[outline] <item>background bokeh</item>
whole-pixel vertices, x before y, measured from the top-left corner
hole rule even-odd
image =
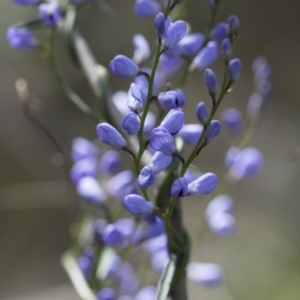
[[[226,269],[225,285],[211,292],[191,284],[190,289],[191,299],[254,300],[298,300],[300,296],[300,259],[299,255],[300,239],[300,183],[300,162],[291,160],[291,152],[299,146],[300,106],[299,95],[300,45],[299,2],[292,0],[243,0],[223,0],[217,20],[225,20],[230,13],[237,14],[241,20],[241,37],[235,54],[243,61],[243,75],[232,92],[225,100],[223,106],[236,106],[244,112],[248,98],[252,90],[251,63],[258,54],[267,56],[273,69],[274,98],[270,103],[253,143],[260,148],[265,157],[265,169],[259,177],[241,184],[231,191],[236,203],[237,232],[231,237],[223,239],[206,232],[199,243],[194,244],[193,259],[218,262]],[[76,216],[77,199],[72,187],[67,183],[63,171],[51,164],[52,147],[40,132],[25,120],[19,108],[18,99],[14,86],[16,79],[25,77],[32,92],[41,102],[39,114],[68,153],[73,137],[80,136],[95,139],[95,126],[67,100],[52,77],[43,58],[32,52],[13,51],[8,47],[5,36],[7,27],[20,20],[26,20],[36,15],[36,9],[12,5],[12,0],[0,1],[0,138],[1,144],[0,153],[0,299],[14,300],[25,299],[78,299],[59,262],[60,256],[69,246],[68,226]],[[136,32],[143,33],[151,41],[154,36],[152,21],[139,19],[132,12],[133,1],[108,0],[116,12],[114,19],[105,19],[89,6],[80,13],[77,24],[86,38],[99,62],[107,66],[110,59],[119,52],[129,56],[132,52],[132,37]],[[63,41],[58,39],[56,53],[60,65],[67,79],[84,100],[96,109],[97,105],[84,77],[70,62],[65,52]],[[204,170],[224,174],[223,160],[224,154],[229,145],[228,136],[225,132],[200,155],[197,164]],[[209,101],[202,83],[202,73],[195,73],[185,89],[188,95],[187,120],[195,120],[194,112],[196,103],[201,100]],[[199,198],[184,200],[185,223],[195,235],[203,219],[204,205]],[[187,17],[194,31],[204,31],[208,10],[206,0],[190,0],[190,9]],[[112,90],[127,89],[130,81],[111,77]],[[221,75],[221,63],[212,67]]]

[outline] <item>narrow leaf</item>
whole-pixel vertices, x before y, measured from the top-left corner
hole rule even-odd
[[[171,255],[171,257],[160,278],[158,284],[158,288],[155,300],[166,300],[168,296],[170,288],[171,283],[173,278],[176,267],[176,257],[173,255]]]

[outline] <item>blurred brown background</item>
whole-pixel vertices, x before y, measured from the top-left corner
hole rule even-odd
[[[237,232],[231,237],[223,239],[206,232],[200,244],[194,245],[193,259],[220,263],[226,270],[225,285],[211,292],[191,284],[191,299],[254,300],[300,300],[300,216],[299,186],[300,162],[291,162],[290,153],[300,145],[299,124],[300,103],[299,98],[300,43],[299,2],[292,0],[281,1],[277,0],[223,0],[217,20],[225,20],[232,12],[241,18],[241,38],[235,54],[243,61],[243,75],[223,106],[236,106],[244,112],[247,101],[252,89],[251,61],[259,54],[267,56],[273,69],[274,97],[268,108],[253,144],[260,148],[266,158],[264,172],[257,178],[237,186],[232,195],[236,201]],[[96,138],[94,125],[68,102],[49,72],[45,61],[35,53],[14,51],[8,47],[5,36],[6,28],[16,21],[29,19],[36,15],[36,8],[17,7],[9,0],[0,2],[0,50],[0,88],[1,98],[0,121],[0,167],[0,299],[12,300],[37,299],[78,299],[59,263],[60,256],[69,246],[68,225],[74,218],[74,207],[78,201],[72,188],[65,181],[64,173],[49,162],[53,149],[47,140],[21,114],[14,86],[15,80],[21,77],[28,81],[31,91],[44,104],[39,115],[54,133],[67,153],[70,149],[71,140],[78,135],[92,139]],[[91,7],[86,7],[80,14],[77,24],[86,38],[99,62],[107,66],[110,59],[119,52],[131,56],[133,47],[131,39],[136,32],[142,33],[151,41],[154,36],[152,21],[137,18],[132,12],[133,1],[108,0],[116,12],[115,19],[104,19]],[[59,64],[73,87],[91,106],[98,107],[83,75],[69,63],[63,44],[59,39],[57,50]],[[205,150],[199,160],[201,169],[224,174],[223,160],[224,154],[229,145],[228,136],[225,132]],[[186,88],[189,99],[187,119],[195,121],[194,108],[198,101],[208,99],[202,84],[202,74],[196,72]],[[194,31],[204,31],[208,10],[206,0],[190,0],[190,9],[187,17]],[[187,199],[184,204],[186,224],[195,233],[203,214],[203,206],[200,199]],[[112,90],[127,89],[130,82],[111,77]],[[214,69],[220,74],[221,65],[214,65]]]

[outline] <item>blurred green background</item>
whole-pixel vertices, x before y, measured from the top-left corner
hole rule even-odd
[[[226,269],[225,284],[215,290],[206,290],[190,284],[190,299],[247,300],[300,300],[300,198],[300,162],[291,160],[291,152],[300,145],[299,127],[300,123],[299,79],[300,61],[300,27],[299,20],[300,2],[292,0],[243,0],[223,0],[217,20],[225,20],[232,12],[241,18],[241,37],[235,55],[243,60],[243,74],[233,91],[225,100],[222,107],[235,106],[243,112],[252,89],[251,63],[258,54],[267,56],[273,69],[274,96],[261,123],[253,144],[261,149],[265,157],[265,169],[259,177],[241,184],[233,190],[232,195],[236,201],[237,230],[231,238],[216,237],[207,231],[202,238],[200,243],[194,244],[192,259],[219,263]],[[0,299],[12,300],[37,299],[78,299],[69,281],[59,262],[60,256],[70,245],[68,226],[75,219],[78,200],[71,186],[67,183],[63,171],[51,164],[52,147],[42,134],[25,119],[20,111],[18,100],[14,85],[17,78],[26,78],[33,95],[43,103],[38,114],[52,131],[66,152],[69,152],[72,139],[78,135],[92,139],[96,138],[94,125],[68,102],[51,75],[43,58],[32,52],[12,51],[7,44],[5,34],[7,27],[20,20],[27,20],[36,15],[36,9],[15,6],[10,0],[0,2],[0,95],[1,102],[0,117],[0,167]],[[89,43],[98,62],[107,66],[110,59],[119,53],[131,56],[133,49],[131,38],[136,32],[143,33],[151,42],[154,36],[152,21],[137,18],[132,11],[133,1],[107,0],[117,13],[113,19],[104,18],[88,5],[80,14],[76,23]],[[57,59],[66,77],[77,92],[92,106],[97,108],[96,102],[83,75],[72,66],[66,54],[63,42],[59,38],[56,51]],[[229,143],[227,133],[223,132],[220,137],[209,146],[198,159],[198,165],[204,170],[224,174],[223,158]],[[202,73],[195,73],[185,89],[188,95],[187,120],[195,121],[194,110],[197,102],[208,99],[202,83]],[[194,235],[197,231],[203,218],[204,203],[197,198],[184,200],[185,223]],[[208,10],[206,0],[190,0],[190,7],[187,18],[194,31],[203,31],[207,21]],[[112,90],[127,89],[130,81],[111,77]],[[212,67],[221,75],[221,63]]]

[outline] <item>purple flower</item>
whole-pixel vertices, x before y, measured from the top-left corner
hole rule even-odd
[[[168,251],[166,249],[162,249],[152,254],[151,261],[152,268],[157,272],[160,273],[162,272],[168,263],[170,258],[169,255]]]
[[[138,177],[138,183],[141,188],[146,189],[150,186],[155,182],[156,177],[154,172],[150,166],[145,166],[141,171]]]
[[[229,26],[231,32],[235,32],[239,29],[240,23],[240,21],[238,17],[234,15],[230,15],[227,20],[227,22]]]
[[[203,102],[199,102],[201,103],[198,103],[196,110],[196,114],[199,121],[202,125],[206,124],[208,118],[208,114],[205,103]]]
[[[228,29],[229,29],[227,24],[223,22],[216,24],[215,26],[212,30],[210,35],[212,40],[214,40],[220,42],[226,38],[228,37]]]
[[[252,116],[252,115],[256,115],[259,113],[264,100],[261,94],[257,93],[255,93],[251,95],[248,101],[247,110],[247,115]]]
[[[134,179],[134,175],[132,171],[130,170],[126,170],[117,174],[110,179],[107,184],[106,189],[109,194],[113,196],[119,198],[123,198],[126,194],[127,196],[129,191],[132,191],[132,186]]]
[[[209,92],[209,94],[215,97],[217,90],[217,78],[214,72],[210,69],[206,69],[204,73],[204,80]]]
[[[221,46],[221,54],[224,59],[228,59],[229,58],[231,53],[232,47],[230,40],[227,38],[223,40]]]
[[[121,135],[114,127],[107,123],[101,123],[97,125],[97,134],[99,139],[104,143],[114,147],[117,148],[121,149],[127,145],[126,141],[125,140]]]
[[[116,300],[117,298],[115,290],[111,288],[105,287],[101,289],[102,290],[98,292],[96,296],[97,300]]]
[[[229,148],[226,154],[225,159],[225,166],[228,168],[230,168],[233,164],[235,160],[239,153],[240,153],[241,149],[237,147],[232,147],[230,148]]]
[[[164,170],[170,166],[172,162],[173,159],[172,156],[165,155],[164,153],[158,151],[156,152],[155,152],[151,159],[151,161],[149,165],[154,172],[156,174],[157,174],[163,170]]]
[[[131,194],[124,197],[123,202],[124,207],[133,215],[137,216],[142,215],[147,213],[151,213],[154,209],[154,207],[152,203],[148,201],[147,201],[142,197],[138,195],[134,194]]]
[[[105,229],[102,235],[102,239],[103,241],[106,245],[115,246],[120,246],[124,243],[125,239],[125,237],[123,234],[116,225],[112,224],[109,224]]]
[[[233,108],[229,108],[225,110],[224,110],[222,114],[222,119],[225,125],[229,132],[233,135],[237,135],[241,133],[242,127],[242,118],[241,114],[237,109]]]
[[[37,44],[37,40],[27,28],[25,28],[9,27],[7,31],[7,40],[11,48],[18,49],[27,49],[25,50],[33,49]]]
[[[217,60],[219,53],[218,45],[216,42],[212,41],[211,41],[200,51],[194,59],[191,65],[191,70],[194,70],[195,68],[201,70],[205,69],[207,67]]]
[[[216,187],[218,182],[217,176],[213,173],[206,173],[195,180],[188,185],[188,194],[191,195],[206,195],[212,193]]]
[[[39,5],[39,13],[45,24],[49,25],[50,26],[56,26],[59,22],[61,19],[61,14],[59,4],[56,2],[51,2],[49,3],[43,3]]]
[[[203,34],[197,33],[193,33],[185,36],[178,44],[179,50],[182,55],[190,56],[192,55],[196,55],[200,50],[203,45],[205,38]]]
[[[91,261],[88,257],[84,256],[78,257],[77,264],[83,275],[86,279],[90,279],[91,275],[92,275],[93,265]]]
[[[120,281],[120,292],[123,294],[128,294],[132,295],[132,294],[136,293],[139,286],[139,281],[134,271],[133,267],[130,263],[126,262],[127,263],[124,263],[120,270],[118,272],[118,277]]]
[[[185,104],[186,100],[185,95],[182,93],[178,93],[178,91],[168,91],[164,93],[161,93],[158,97],[160,104],[168,108],[173,109],[182,107]]]
[[[193,172],[188,169],[185,173],[184,175],[185,181],[186,179],[187,184],[189,184],[195,180],[200,176],[198,175],[197,174]]]
[[[167,48],[170,48],[177,44],[186,34],[187,28],[186,22],[180,20],[173,23],[172,23],[168,26],[166,26],[165,32],[162,38],[162,45]]]
[[[142,288],[135,296],[134,300],[152,300],[156,298],[156,294],[157,290],[156,287],[152,286],[149,286]]]
[[[184,61],[183,60],[182,58],[178,57],[171,57],[164,54],[166,53],[163,53],[160,57],[158,66],[158,70],[165,76],[167,77],[171,76],[177,72],[182,66]]]
[[[149,135],[154,127],[155,127],[156,122],[156,118],[154,114],[155,113],[153,113],[149,111],[147,114],[144,125],[143,134],[145,135]]]
[[[205,141],[206,143],[210,143],[220,132],[221,130],[221,126],[219,121],[217,120],[212,120],[208,127],[207,132],[206,130]]]
[[[124,91],[118,91],[112,95],[112,101],[113,103],[116,107],[120,114],[124,116],[125,115],[129,112],[130,112],[130,110],[127,104],[128,98],[128,92]],[[135,77],[138,78],[142,78],[140,77]]]
[[[260,151],[257,149],[253,147],[249,147],[240,151],[236,157],[230,169],[230,174],[237,180],[241,180],[256,176],[261,170],[263,165],[263,157]]]
[[[184,124],[185,118],[181,108],[177,108],[179,109],[173,109],[169,111],[169,112],[162,121],[160,126],[164,127],[171,135],[174,135],[178,133],[182,128]]]
[[[111,175],[115,173],[120,169],[122,162],[121,156],[120,155],[117,151],[113,150],[108,150],[110,151],[107,151],[102,155],[100,160],[99,163],[99,171],[107,175]]]
[[[158,36],[160,37],[164,34],[165,30],[165,17],[163,13],[161,12],[159,12],[156,16],[154,22],[155,29]]]
[[[96,177],[97,175],[97,160],[93,157],[88,157],[75,162],[70,172],[70,176],[73,183],[77,183],[80,179],[86,176]]]
[[[127,131],[126,132],[130,135],[133,135],[137,133],[140,129],[140,120],[138,116],[133,112],[129,112],[123,119],[122,124],[123,129]]]
[[[235,228],[235,219],[231,214],[224,212],[218,212],[220,213],[215,213],[207,220],[208,224],[211,231],[216,234],[222,236],[228,236],[232,234]]]
[[[233,210],[234,204],[232,198],[227,195],[219,195],[210,201],[210,202],[207,206],[205,211],[205,215],[207,220],[211,218],[214,214],[223,213],[227,213],[231,214]]]
[[[156,151],[160,151],[164,153],[166,155],[171,155],[176,152],[176,150],[174,140],[170,133],[164,128],[162,127],[157,127],[152,130],[150,140],[150,147]]]
[[[132,60],[127,57],[123,55],[117,55],[110,63],[109,67],[110,67],[111,72],[115,75],[119,77],[133,77],[137,76],[139,72],[139,68],[138,67]]]
[[[20,5],[35,5],[39,4],[40,0],[13,0],[14,3]]]
[[[187,271],[187,275],[188,279],[197,283],[211,288],[216,286],[220,284],[223,278],[223,271],[221,267],[219,265],[211,263],[198,263],[194,262],[189,264]]]
[[[184,125],[182,129],[178,132],[177,136],[181,137],[185,143],[189,145],[194,146],[196,145],[201,135],[203,130],[203,126],[199,124],[186,124],[188,125]]]
[[[233,81],[235,81],[240,77],[242,69],[242,65],[240,60],[238,59],[231,59],[228,65],[228,70],[229,78]]]
[[[107,221],[104,219],[96,219],[98,220],[94,221],[92,226],[93,226],[94,235],[96,240],[97,241],[101,243],[102,241],[102,235],[107,225]]]
[[[134,51],[134,61],[138,64],[142,62],[147,60],[150,56],[151,53],[149,44],[148,42],[143,35],[139,34],[135,34],[133,38],[133,42],[135,50]]]
[[[188,185],[184,177],[179,177],[181,178],[176,179],[172,185],[171,190],[171,192],[172,196],[177,198],[181,197],[185,197],[188,193]]]
[[[143,18],[151,17],[155,15],[160,11],[160,7],[158,3],[156,1],[150,0],[137,0],[134,6],[134,13],[140,17],[145,17]]]
[[[167,238],[166,234],[162,234],[158,236],[150,239],[146,241],[142,244],[142,249],[148,253],[150,255],[151,255],[157,251],[164,249],[166,249],[167,245]]]
[[[95,157],[100,154],[98,153],[100,152],[98,148],[95,144],[88,140],[84,138],[80,137],[76,138],[72,141],[72,153],[71,153],[73,161],[77,161],[88,157]]]
[[[87,201],[92,204],[100,204],[107,199],[103,189],[102,188],[99,183],[95,178],[91,177],[82,177],[84,178],[80,179],[76,186],[77,193],[78,193],[80,197],[81,197]]]
[[[118,230],[122,232],[122,234],[126,237],[130,237],[134,231],[135,229],[135,221],[132,219],[128,218],[125,218],[117,220],[114,224]]]
[[[127,104],[131,111],[138,113],[142,110],[143,106],[144,103],[146,99],[141,87],[135,83],[132,83],[128,92],[128,99]]]
[[[271,98],[273,94],[273,88],[271,82],[267,80],[265,80],[260,82],[259,81],[257,88],[259,92],[263,97],[266,100]]]

